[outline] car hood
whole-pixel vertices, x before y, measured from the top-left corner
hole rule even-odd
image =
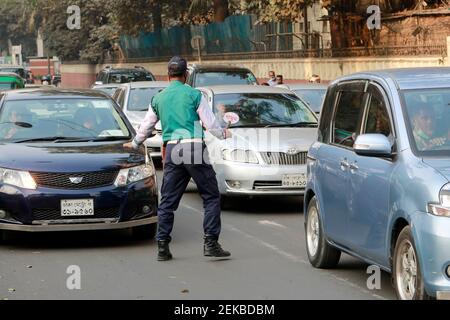
[[[450,160],[448,159],[424,159],[424,162],[442,174],[446,179],[450,181]]]
[[[124,150],[122,142],[107,143],[94,143],[34,144],[0,144],[0,167],[19,170],[41,172],[62,172],[66,173],[87,172],[114,170],[134,166],[144,163],[145,159],[143,155],[129,152]]]
[[[135,111],[129,111],[125,114],[132,125],[140,125],[143,121],[146,116],[147,112]],[[158,122],[155,128],[157,130],[162,130],[161,124],[162,123]]]
[[[223,143],[223,148],[236,149],[251,150],[259,152],[282,152],[287,153],[288,151],[293,152],[307,152],[312,144],[317,140],[317,128],[249,128],[241,129],[230,129],[234,138],[225,140]]]

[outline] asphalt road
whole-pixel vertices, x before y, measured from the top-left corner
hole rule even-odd
[[[395,299],[395,294],[388,275],[382,272],[381,290],[369,290],[366,285],[369,276],[366,272],[368,266],[348,256],[344,256],[337,270],[325,271],[313,269],[307,261],[303,223],[302,200],[294,197],[272,198],[236,199],[233,210],[223,212],[223,231],[221,242],[225,249],[232,251],[232,259],[225,261],[213,261],[202,257],[202,202],[192,186],[185,195],[176,216],[173,242],[171,248],[175,258],[172,262],[162,263],[156,261],[157,244],[154,240],[134,242],[126,231],[34,234],[10,233],[6,244],[0,245],[0,299],[187,299],[233,299],[275,299]],[[72,265],[79,266],[81,273],[81,290],[68,290],[66,283],[69,276],[67,268]]]

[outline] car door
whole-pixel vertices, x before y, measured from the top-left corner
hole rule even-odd
[[[336,94],[334,111],[331,122],[329,142],[320,148],[319,155],[320,160],[317,180],[320,181],[321,199],[320,203],[323,216],[325,231],[329,239],[341,245],[346,246],[349,241],[348,234],[347,218],[350,204],[350,175],[349,171],[350,161],[354,154],[353,149],[353,145],[356,138],[360,131],[360,126],[364,108],[367,99],[365,91],[366,86],[366,82],[362,81],[354,81],[339,85],[336,90]]]
[[[348,213],[348,230],[351,241],[350,247],[353,251],[370,260],[388,266],[389,262],[387,257],[386,238],[389,210],[390,180],[395,164],[395,160],[391,159],[375,157],[365,157],[354,154],[351,158],[350,169],[350,184],[351,196],[350,209]],[[362,133],[373,134],[382,134],[390,138],[394,151],[395,145],[395,130],[392,114],[387,95],[383,89],[373,82],[368,88],[369,100],[364,115]]]

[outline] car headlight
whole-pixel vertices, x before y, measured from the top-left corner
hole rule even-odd
[[[29,172],[23,171],[13,170],[0,168],[0,184],[6,184],[26,189],[37,190],[37,185],[33,178]]]
[[[149,165],[142,165],[134,167],[120,170],[120,171],[116,179],[115,183],[114,183],[116,187],[123,187],[135,182],[143,180],[153,176],[155,173],[153,166]]]
[[[447,184],[441,189],[439,197],[440,199],[440,204],[437,204],[431,203],[428,205],[429,213],[430,213],[437,216],[450,217],[450,184]]]
[[[222,155],[223,160],[229,161],[236,162],[244,163],[259,164],[259,161],[256,152],[249,150],[242,150],[238,149],[234,150],[224,149]]]

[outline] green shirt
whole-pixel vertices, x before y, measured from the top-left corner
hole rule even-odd
[[[161,122],[163,133],[163,141],[166,142],[173,140],[191,139],[204,138],[203,129],[201,125],[199,116],[197,112],[201,101],[202,95],[200,91],[184,84],[178,81],[172,81],[168,87],[153,98],[151,104],[153,110]]]

